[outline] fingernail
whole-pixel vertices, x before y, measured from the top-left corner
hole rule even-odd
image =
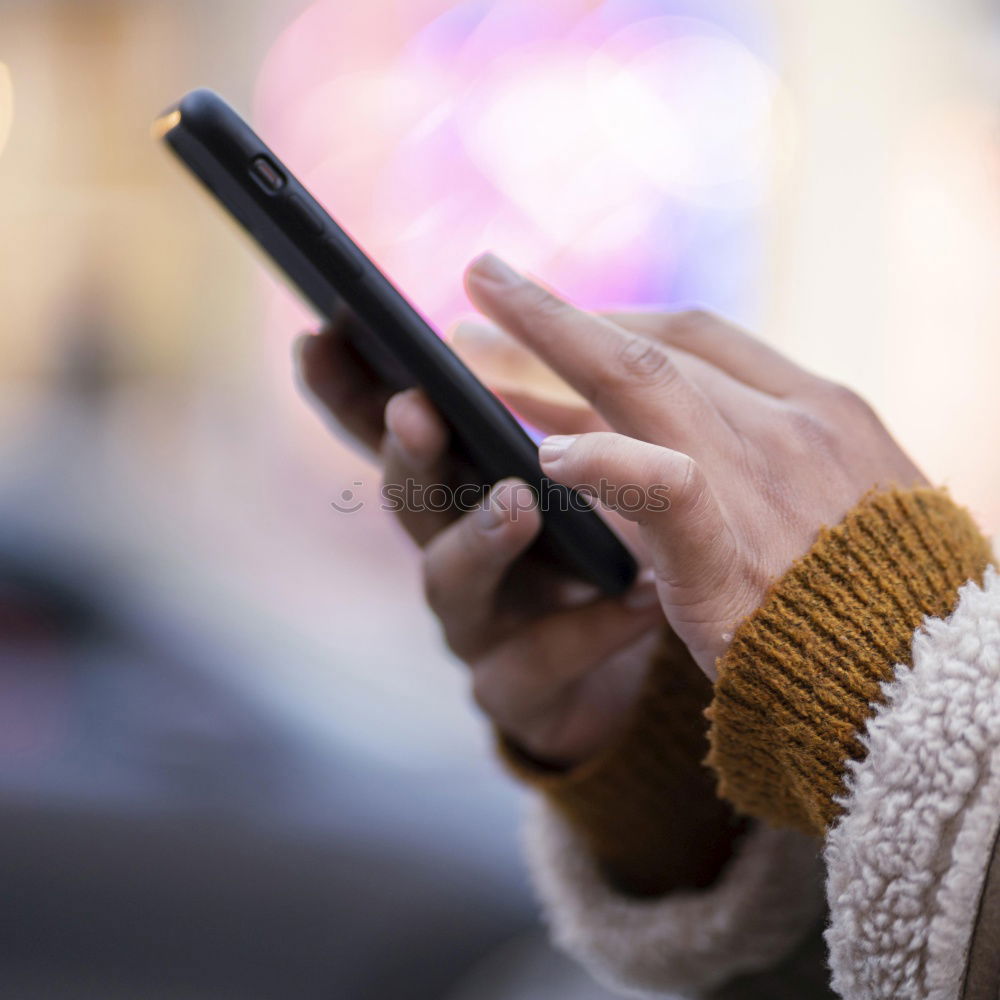
[[[539,459],[542,464],[550,464],[561,458],[577,439],[574,435],[565,436],[554,435],[544,439],[539,446]]]
[[[397,433],[390,428],[387,428],[385,440],[387,446],[398,455],[402,458],[403,462],[413,470],[417,470],[422,469],[424,465],[419,456],[414,454],[406,445]]]
[[[642,582],[631,589],[623,598],[623,603],[628,609],[638,611],[648,610],[655,606],[659,605],[659,597],[654,583]]]
[[[401,405],[405,410],[406,402],[403,393],[397,393],[390,397],[385,406],[383,417],[387,431],[393,432],[398,423],[401,418],[400,409]]]
[[[524,279],[521,275],[493,253],[485,253],[476,259],[470,269],[470,274],[478,280],[485,281],[504,288],[509,288],[521,283]]]
[[[494,530],[503,523],[504,511],[492,498],[487,498],[477,512],[477,524],[480,529],[486,532]]]
[[[404,441],[398,430],[403,417],[400,411],[409,405],[404,393],[398,393],[390,398],[385,407],[384,418],[387,442],[410,466],[420,467],[419,457],[414,454]]]
[[[501,503],[496,491],[491,491],[484,500],[482,505],[477,512],[477,523],[481,530],[486,531],[494,530],[503,523],[507,508]]]

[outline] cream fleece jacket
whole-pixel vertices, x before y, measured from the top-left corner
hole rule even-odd
[[[1000,860],[994,890],[983,894],[1000,827],[1000,575],[991,565],[945,600],[950,614],[923,617],[909,636],[909,655],[885,666],[878,696],[865,705],[867,717],[857,736],[861,751],[844,758],[841,788],[829,810],[834,817],[821,839],[755,819],[709,887],[671,890],[652,898],[638,898],[618,891],[594,856],[585,834],[548,794],[537,796],[526,822],[525,839],[529,866],[556,943],[583,963],[595,977],[632,997],[823,997],[834,993],[850,1000],[977,1000],[998,995],[1000,976],[998,921],[987,914],[1000,912]],[[810,934],[823,924],[826,949],[806,947]],[[819,674],[828,668],[815,649],[809,669]],[[664,853],[673,849],[665,826]],[[846,628],[835,640],[845,648]]]

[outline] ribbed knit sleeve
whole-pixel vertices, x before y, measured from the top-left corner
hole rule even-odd
[[[915,630],[926,617],[946,617],[956,605],[959,588],[969,580],[980,582],[991,557],[990,547],[967,511],[956,506],[944,491],[926,488],[868,495],[836,527],[822,530],[813,548],[772,587],[761,607],[737,628],[730,648],[719,661],[714,700],[707,713],[711,721],[709,762],[719,776],[720,792],[741,811],[776,825],[820,835],[837,819],[847,762],[864,758],[861,736],[898,664],[908,662]]]
[[[672,630],[665,628],[634,714],[618,739],[593,761],[565,772],[549,770],[525,757],[505,739],[500,740],[500,755],[515,776],[541,793],[558,815],[574,830],[612,886],[634,896],[653,896],[679,889],[702,888],[711,884],[733,852],[733,845],[747,826],[717,794],[715,777],[703,761],[708,750],[705,709],[711,698],[711,685]]]
[[[527,859],[555,942],[602,980],[633,995],[696,996],[827,995],[827,982],[846,1000],[953,1000],[977,969],[968,965],[969,941],[979,941],[983,877],[1000,828],[1000,575],[990,565],[992,551],[969,514],[936,489],[868,494],[836,527],[821,530],[812,548],[773,585],[759,608],[736,629],[729,651],[720,659],[711,704],[696,727],[689,719],[710,693],[695,679],[672,691],[683,672],[666,641],[629,727],[600,760],[567,775],[520,774],[542,791],[526,830]],[[822,915],[820,851],[826,866],[827,956],[812,952],[805,971],[815,982],[797,986],[786,971]],[[719,788],[740,815],[754,817],[746,832],[712,800],[713,788],[697,761],[705,745]],[[711,885],[679,889],[677,880],[707,859],[705,873],[728,851]],[[779,976],[781,990],[754,987],[754,976]],[[616,890],[615,882],[659,893],[656,899]],[[729,837],[706,848],[713,822]]]
[[[596,979],[631,996],[704,996],[735,977],[754,977],[795,962],[805,940],[822,926],[822,871],[818,845],[809,836],[739,819],[729,804],[718,798],[714,776],[703,761],[708,748],[704,712],[712,687],[673,632],[665,631],[631,722],[608,750],[584,766],[565,773],[546,771],[501,740],[501,751],[508,768],[539,793],[532,797],[523,832],[528,867],[555,945],[580,961]],[[825,996],[826,969],[818,959],[813,967],[798,995]]]

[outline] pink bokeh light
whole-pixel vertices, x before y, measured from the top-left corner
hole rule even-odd
[[[684,227],[676,226],[677,207],[704,206],[709,213],[740,213],[759,198],[778,80],[751,50],[718,24],[619,4],[569,0],[545,5],[518,0],[349,5],[319,0],[288,26],[273,46],[259,78],[255,120],[264,136],[333,214],[432,321],[444,329],[469,309],[460,278],[470,258],[491,248],[589,307],[667,300],[684,246]],[[289,328],[288,306],[278,303],[276,321]]]

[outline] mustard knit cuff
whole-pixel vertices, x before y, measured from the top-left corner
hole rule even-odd
[[[837,527],[822,530],[812,549],[771,588],[762,606],[737,628],[731,646],[719,661],[714,701],[706,713],[711,722],[709,763],[719,776],[719,791],[742,812],[774,824],[821,835],[841,811],[834,798],[842,793],[847,759],[862,760],[865,750],[859,738],[876,706],[884,700],[881,684],[893,677],[896,664],[909,664],[912,636],[926,616],[945,617],[954,609],[958,588],[970,579],[980,582],[991,557],[990,547],[967,511],[956,506],[943,490],[921,489],[868,494]]]
[[[656,896],[672,890],[706,887],[712,883],[732,853],[734,842],[747,826],[716,793],[714,774],[703,764],[708,748],[704,710],[711,697],[711,686],[681,641],[666,627],[633,716],[618,738],[600,755],[583,765],[566,771],[549,769],[527,757],[501,735],[498,740],[500,756],[513,775],[545,795],[551,805],[569,822],[615,888],[635,896]]]

